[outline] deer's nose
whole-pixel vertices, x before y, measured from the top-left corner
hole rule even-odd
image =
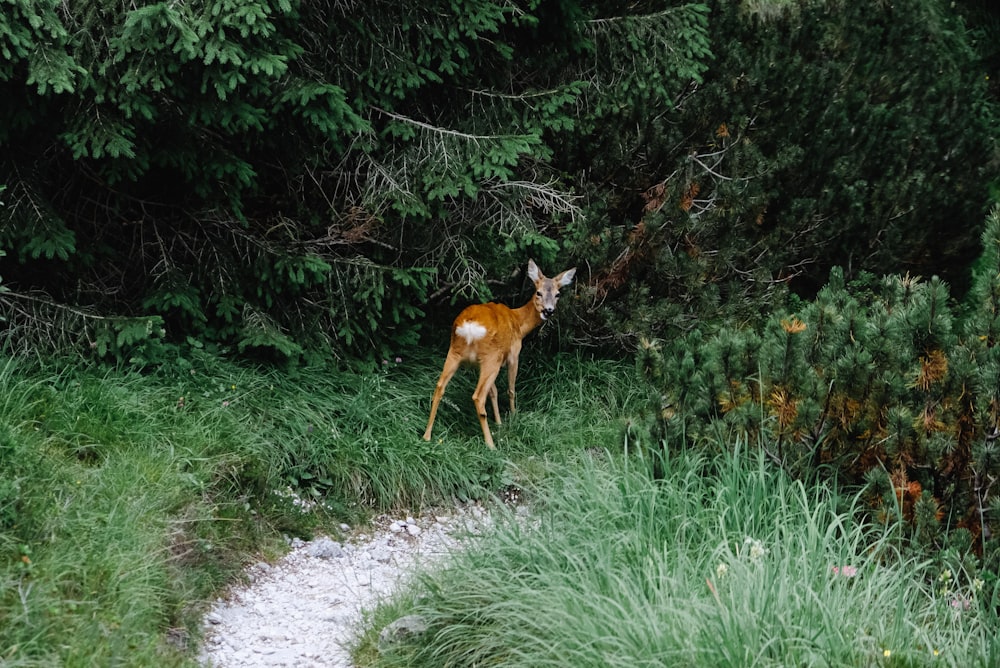
[[[550,317],[554,312],[554,308],[544,308],[542,311],[542,315],[546,318]]]

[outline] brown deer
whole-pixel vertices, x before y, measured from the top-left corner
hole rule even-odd
[[[438,406],[447,385],[462,363],[478,364],[480,371],[479,379],[472,397],[487,446],[494,450],[494,442],[487,422],[486,399],[490,396],[496,423],[501,424],[495,382],[501,367],[508,364],[508,389],[511,413],[515,413],[515,387],[519,356],[523,338],[554,313],[558,300],[560,288],[570,284],[575,274],[575,268],[569,269],[552,278],[545,277],[533,261],[528,261],[528,275],[534,283],[535,293],[531,300],[517,310],[493,302],[469,306],[458,315],[453,325],[449,350],[433,395],[429,420],[423,438],[429,442]]]

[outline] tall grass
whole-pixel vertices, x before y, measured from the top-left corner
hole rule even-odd
[[[948,582],[929,565],[900,557],[889,533],[857,521],[852,501],[825,489],[808,489],[772,470],[762,458],[738,452],[711,461],[687,452],[662,463],[664,478],[655,481],[640,460],[613,458],[571,468],[545,482],[537,493],[531,521],[512,519],[471,549],[454,556],[449,568],[422,575],[416,587],[373,613],[373,626],[355,653],[362,666],[622,666],[991,666],[1000,661],[995,614],[974,587],[954,573]],[[375,637],[380,627],[407,612],[421,614],[429,624],[429,631],[412,642],[378,649]]]
[[[0,565],[0,650],[5,665],[77,665],[126,662],[129,657],[158,662],[174,652],[160,641],[179,599],[170,592],[168,572],[156,556],[171,550],[168,541],[170,514],[187,500],[199,498],[193,482],[177,467],[166,449],[156,451],[143,444],[132,448],[128,459],[111,454],[125,442],[142,436],[141,426],[128,416],[132,401],[121,401],[128,388],[109,383],[76,383],[60,375],[21,379],[10,362],[1,370],[6,393],[0,430],[0,464],[4,486],[0,492],[0,543],[4,558]],[[115,429],[110,413],[120,406],[125,414],[119,423],[128,429]],[[80,413],[84,405],[94,407],[91,414]]]
[[[195,356],[152,374],[97,370],[69,365],[36,366],[0,358],[0,621],[0,666],[70,665],[191,665],[203,603],[234,578],[247,562],[284,549],[283,533],[302,535],[359,520],[374,510],[490,495],[523,470],[538,470],[583,448],[606,444],[642,396],[620,365],[567,356],[525,365],[520,381],[520,412],[495,431],[499,451],[486,451],[471,404],[473,372],[458,375],[440,412],[433,443],[420,440],[441,360],[400,358],[374,369],[326,369],[262,370]],[[580,392],[580,381],[600,390]]]

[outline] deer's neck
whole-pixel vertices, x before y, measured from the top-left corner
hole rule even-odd
[[[541,325],[543,321],[534,304],[533,299],[527,303],[514,311],[520,324],[520,335],[522,338],[534,329]]]

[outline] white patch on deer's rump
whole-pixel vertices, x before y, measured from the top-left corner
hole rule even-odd
[[[480,340],[486,336],[487,330],[485,326],[473,320],[467,320],[456,328],[455,333],[464,339],[468,345]]]

